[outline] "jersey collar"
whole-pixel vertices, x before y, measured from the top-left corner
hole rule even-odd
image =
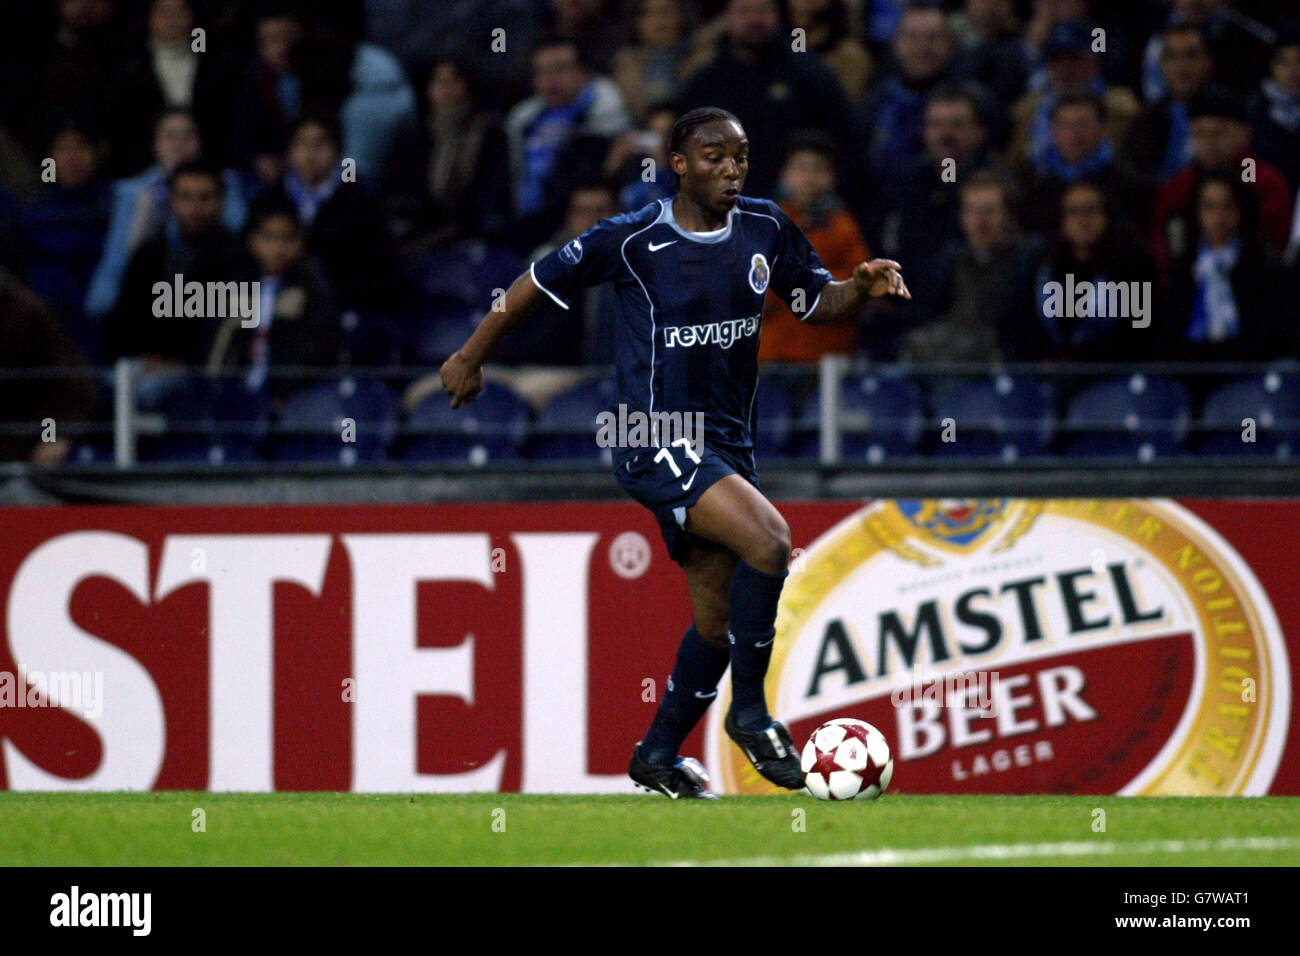
[[[701,233],[687,231],[676,221],[672,208],[673,199],[671,197],[658,200],[662,208],[656,223],[665,223],[686,239],[693,241],[707,244],[725,242],[730,236],[736,210],[734,206],[728,213],[726,225],[720,229],[709,232]]]

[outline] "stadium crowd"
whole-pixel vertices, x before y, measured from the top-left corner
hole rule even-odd
[[[275,393],[271,366],[330,368],[387,363],[425,372],[457,346],[500,289],[532,261],[606,217],[673,194],[665,141],[675,116],[698,105],[724,106],[742,119],[752,147],[747,194],[775,198],[805,231],[837,279],[869,255],[900,260],[914,299],[873,305],[856,325],[811,329],[770,296],[761,359],[808,364],[833,351],[884,362],[1255,361],[1300,357],[1300,22],[1271,0],[912,0],[174,0],[60,0],[8,7],[0,45],[0,396],[6,420],[89,413],[92,389],[5,379],[3,369],[97,366],[131,355],[156,375],[186,367],[237,373]],[[500,363],[563,368],[610,361],[615,316],[609,289],[594,289],[569,311],[546,305],[507,342]],[[180,275],[187,281],[259,281],[263,323],[251,329],[219,317],[158,318],[154,285]],[[1091,283],[1125,283],[1124,305],[1074,302],[1070,291]]]

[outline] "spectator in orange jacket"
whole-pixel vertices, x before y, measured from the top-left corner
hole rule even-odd
[[[844,208],[836,193],[835,154],[832,142],[824,134],[809,132],[794,137],[787,151],[778,191],[778,199],[782,208],[806,234],[826,267],[836,280],[849,278],[855,266],[869,258],[868,249],[855,220]],[[858,328],[853,322],[829,326],[812,326],[803,324],[777,296],[768,296],[765,308],[759,355],[760,361],[816,362],[827,353],[852,353],[857,346]]]

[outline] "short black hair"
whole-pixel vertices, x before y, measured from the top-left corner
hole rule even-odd
[[[153,113],[150,129],[156,134],[158,127],[166,120],[176,116],[181,116],[186,118],[197,127],[197,121],[192,108],[176,105],[167,105]]]
[[[174,188],[180,177],[192,175],[205,176],[214,181],[219,191],[225,193],[225,184],[222,170],[216,165],[203,158],[183,162],[172,172],[168,180],[169,189]]]
[[[1195,34],[1201,39],[1203,47],[1213,55],[1213,49],[1208,32],[1204,26],[1185,22],[1171,22],[1166,25],[1158,32],[1162,42],[1171,35],[1189,33]]]
[[[672,129],[669,147],[669,152],[682,153],[685,140],[699,127],[715,122],[722,121],[740,123],[739,118],[728,110],[716,107],[701,107],[687,112],[677,118]]]
[[[61,117],[49,129],[47,144],[52,148],[53,143],[61,136],[67,133],[78,135],[96,147],[102,146],[108,140],[99,123],[89,116],[69,114]]]
[[[976,170],[961,179],[958,189],[962,195],[979,189],[996,189],[1000,191],[1005,208],[1012,219],[1018,221],[1020,217],[1023,196],[1017,181],[1003,169],[991,165]]]
[[[925,105],[926,110],[932,104],[938,102],[964,102],[970,105],[976,122],[982,126],[987,126],[987,105],[986,101],[977,88],[970,84],[950,82],[941,84],[932,90],[926,100]]]
[[[1109,111],[1102,97],[1094,93],[1088,92],[1075,92],[1062,96],[1052,107],[1050,117],[1054,121],[1061,110],[1068,107],[1087,106],[1093,109],[1100,122],[1107,123],[1109,116]]]
[[[784,158],[787,163],[793,155],[800,152],[812,152],[821,156],[833,167],[838,163],[838,151],[834,141],[827,133],[814,129],[803,129],[795,132],[789,140],[784,153]]]
[[[575,53],[576,64],[584,69],[590,68],[590,59],[581,42],[575,37],[564,32],[544,32],[535,40],[529,53],[530,59],[542,50],[562,46],[572,47]]]
[[[1205,117],[1227,118],[1241,122],[1248,122],[1245,104],[1241,97],[1226,87],[1215,84],[1211,84],[1192,97],[1187,104],[1187,112],[1190,119]]]
[[[282,190],[276,189],[262,196],[253,203],[249,210],[248,219],[245,230],[245,235],[251,235],[273,218],[284,217],[290,219],[299,233],[305,232],[305,228],[296,208]]]
[[[570,190],[569,199],[575,193],[581,191],[600,191],[607,192],[616,202],[620,191],[621,185],[618,180],[604,176],[596,175],[579,179]]]
[[[293,124],[290,139],[291,143],[306,126],[317,126],[323,128],[336,147],[342,150],[343,136],[341,125],[336,117],[324,111],[314,110],[305,113]]]
[[[277,19],[291,19],[301,23],[306,19],[303,0],[261,0],[253,20],[258,23],[268,20]]]

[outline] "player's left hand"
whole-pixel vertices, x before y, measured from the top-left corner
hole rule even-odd
[[[853,277],[861,291],[869,296],[897,295],[908,300],[912,298],[901,276],[901,265],[894,260],[882,259],[874,259],[859,264],[854,270]]]

